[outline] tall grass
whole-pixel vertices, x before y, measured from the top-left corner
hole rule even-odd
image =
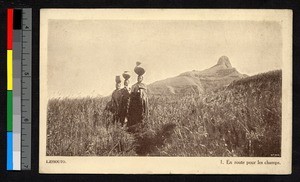
[[[108,98],[92,98],[72,99],[68,98],[52,99],[48,101],[47,132],[47,155],[54,156],[130,156],[139,155],[164,156],[280,156],[281,150],[281,71],[274,71],[239,80],[234,82],[227,86],[203,95],[167,96],[149,96],[149,117],[137,133],[128,133],[126,128],[112,122],[112,114],[104,111]]]

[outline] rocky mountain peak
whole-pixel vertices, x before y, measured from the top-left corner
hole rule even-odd
[[[227,56],[224,56],[220,57],[217,63],[217,65],[223,65],[227,67],[228,68],[232,68],[232,66],[230,62],[228,57]]]
[[[182,73],[178,76],[154,82],[148,86],[149,92],[154,95],[175,95],[202,94],[229,84],[233,81],[243,78],[248,76],[238,72],[235,68],[233,68],[227,56],[223,56],[219,58],[219,59],[216,65],[213,66],[204,70],[200,71],[195,70]]]

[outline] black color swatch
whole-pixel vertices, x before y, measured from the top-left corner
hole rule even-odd
[[[22,10],[20,9],[14,9],[13,25],[13,29],[18,30],[16,29],[21,29],[22,25]]]

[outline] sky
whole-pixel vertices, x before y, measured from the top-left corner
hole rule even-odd
[[[103,96],[110,95],[115,88],[115,76],[120,75],[125,71],[131,71],[131,85],[136,82],[136,75],[133,70],[137,61],[141,62],[146,71],[143,79],[146,84],[178,75],[183,72],[195,70],[202,70],[215,65],[221,56],[227,56],[232,64],[240,73],[251,75],[281,68],[282,56],[282,37],[281,26],[278,22],[264,21],[230,21],[168,20],[161,21],[155,20],[50,20],[48,27],[48,56],[47,69],[48,93],[49,97],[68,97]]]

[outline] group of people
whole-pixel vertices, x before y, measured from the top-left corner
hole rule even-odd
[[[129,81],[131,76],[129,72],[125,71],[122,75],[124,79],[124,86],[125,87],[121,88],[121,76],[116,76],[116,89],[113,91],[111,101],[111,111],[113,114],[113,119],[115,123],[119,122],[122,125],[127,125],[127,128],[143,122],[147,118],[148,114],[148,105],[147,88],[143,81],[143,76],[146,70],[140,66],[141,62],[137,62],[134,72],[138,75],[137,79],[137,83],[135,83],[130,89],[129,85]]]

